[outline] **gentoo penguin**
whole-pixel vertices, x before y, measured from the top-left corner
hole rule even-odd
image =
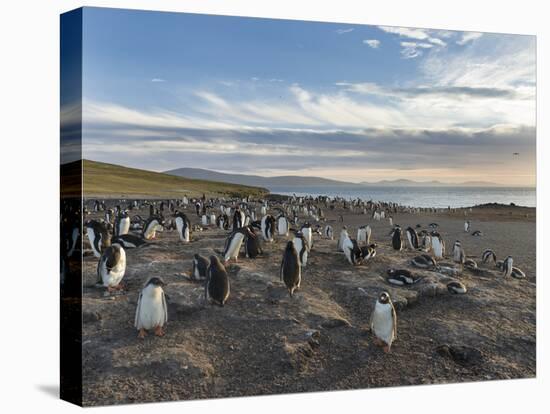
[[[465,232],[469,232],[470,230],[470,221],[465,221],[464,224],[464,230]]]
[[[473,232],[472,235],[473,236],[475,236],[479,237],[483,236],[483,233],[479,230],[477,230]]]
[[[156,238],[156,231],[163,231],[163,225],[164,221],[161,216],[150,216],[146,221],[143,227],[142,236],[144,239],[149,240]]]
[[[392,235],[392,246],[394,250],[401,250],[403,246],[403,240],[402,231],[401,227],[397,226],[393,228]]]
[[[237,206],[234,213],[233,218],[233,230],[236,230],[242,228],[245,224],[245,215],[243,211]]]
[[[145,240],[138,236],[131,234],[125,234],[123,235],[116,236],[111,239],[111,244],[117,244],[121,246],[126,249],[135,248],[149,244]]]
[[[300,287],[301,277],[301,269],[300,260],[292,241],[288,241],[284,253],[282,263],[281,262],[280,275],[281,281],[284,281],[291,297],[292,297],[295,290]]]
[[[177,232],[180,240],[185,243],[190,243],[190,238],[191,226],[190,221],[186,215],[181,212],[177,211],[174,215]]]
[[[127,234],[129,232],[130,226],[130,218],[127,210],[124,210],[119,212],[115,219],[115,223],[114,227],[115,233],[116,236],[121,235]]]
[[[72,228],[71,235],[71,239],[69,244],[69,248],[67,253],[67,257],[71,257],[75,251],[77,247],[78,240],[80,240],[80,228],[77,224]]]
[[[297,231],[292,241],[298,255],[302,268],[306,267],[307,263],[308,255],[309,251],[306,239],[301,231]]]
[[[289,230],[289,225],[288,220],[284,215],[280,215],[277,219],[277,231],[279,235],[284,236],[288,236]]]
[[[439,225],[436,223],[431,223],[430,222],[429,227],[435,230]]]
[[[518,279],[525,279],[526,277],[525,273],[519,268],[515,267],[512,268],[511,276]]]
[[[259,213],[263,216],[265,216],[267,213],[267,205],[265,204],[261,206],[261,213]]]
[[[422,230],[419,234],[420,240],[421,240],[420,245],[420,250],[427,252],[431,251],[431,238],[427,231],[426,230]]]
[[[471,270],[474,270],[478,269],[477,263],[472,259],[468,258],[464,261],[463,266]]]
[[[434,230],[434,231],[431,232],[431,244],[433,253],[436,258],[443,258],[444,252],[445,252],[445,248],[444,241],[439,233]]]
[[[424,269],[428,269],[432,270],[437,268],[437,263],[434,258],[426,254],[425,254],[414,257],[411,261],[411,265],[415,266],[415,267]]]
[[[337,251],[343,251],[343,247],[342,247],[345,240],[349,238],[349,234],[348,234],[346,226],[343,226],[342,230],[341,230],[339,239],[337,245]]]
[[[263,254],[263,250],[262,250],[258,236],[255,232],[253,227],[250,225],[248,228],[248,234],[244,242],[245,244],[245,254],[247,258],[255,258],[259,255]]]
[[[250,230],[246,227],[241,227],[243,228],[236,229],[228,236],[225,242],[223,257],[224,258],[224,262],[228,262],[229,260],[233,259],[237,262],[241,247],[243,242],[249,234]]]
[[[134,325],[139,332],[138,335],[139,338],[144,338],[149,330],[153,329],[156,336],[164,336],[163,328],[167,322],[168,318],[166,299],[163,288],[166,284],[159,277],[152,277],[147,282],[139,295],[136,312]]]
[[[216,224],[220,229],[224,230],[228,230],[229,228],[229,219],[227,215],[228,214],[221,214],[216,220]]]
[[[503,270],[504,262],[505,261],[499,260],[495,262],[495,266],[498,270],[502,271]]]
[[[301,229],[301,233],[302,233],[307,244],[308,251],[311,251],[312,247],[312,242],[313,244],[312,237],[313,232],[311,226],[311,225],[308,221],[302,225]]]
[[[452,254],[453,256],[453,261],[456,263],[464,264],[465,262],[465,254],[464,250],[461,245],[461,242],[458,240],[456,240],[453,246]]]
[[[346,238],[343,243],[342,247],[347,260],[351,264],[355,266],[361,264],[362,260],[362,251],[359,247],[357,241],[354,239]]]
[[[400,286],[414,284],[421,280],[422,278],[414,274],[410,271],[406,269],[388,269],[387,273],[388,275],[387,281],[391,284]]]
[[[371,231],[372,233],[371,227],[367,225],[366,225],[359,227],[357,233],[357,242],[359,246],[369,245],[370,243]]]
[[[122,289],[120,283],[125,274],[126,266],[126,254],[123,248],[119,245],[113,245],[106,248],[103,252],[100,258],[97,266],[98,282],[99,283],[106,287],[109,292]]]
[[[512,256],[507,256],[503,263],[503,269],[502,267],[503,276],[511,276],[511,275],[513,268],[513,260]]]
[[[203,226],[207,226],[209,224],[208,217],[206,214],[203,214],[201,217],[201,223]]]
[[[464,294],[468,291],[467,290],[466,286],[462,283],[458,281],[452,281],[447,284],[447,288],[450,293],[457,294]]]
[[[377,245],[375,243],[371,243],[369,246],[364,246],[360,247],[361,251],[362,261],[366,262],[372,259],[376,256],[376,249]]]
[[[229,296],[230,290],[229,278],[226,269],[217,256],[212,255],[210,258],[210,264],[207,271],[207,280],[205,284],[205,302],[209,298],[223,307]]]
[[[207,271],[209,264],[209,260],[205,257],[199,254],[194,254],[191,274],[191,278],[194,280],[202,280],[206,279],[207,275]]]
[[[208,220],[209,220],[209,224],[212,225],[216,225],[217,221],[216,220],[216,215],[213,213],[211,213]]]
[[[268,242],[272,242],[273,240],[274,231],[275,223],[275,218],[271,215],[266,215],[262,217],[261,222],[261,231],[263,239]]]
[[[482,263],[486,263],[491,260],[496,264],[497,261],[496,256],[496,255],[492,249],[486,249],[482,254]]]
[[[333,240],[333,230],[332,226],[328,225],[326,225],[323,233],[325,238],[329,240]]]
[[[417,250],[419,247],[418,235],[415,229],[409,226],[406,230],[406,234],[409,246],[411,250]]]
[[[390,216],[388,218],[389,225],[392,226],[393,224],[393,218],[394,217]]]
[[[388,293],[383,291],[379,296],[371,316],[370,327],[377,343],[384,346],[384,352],[390,352],[392,343],[397,337],[397,319],[395,309]]]
[[[104,247],[109,245],[109,234],[106,227],[104,223],[99,221],[93,220],[89,220],[85,225],[88,238],[95,257],[100,258],[103,251]]]

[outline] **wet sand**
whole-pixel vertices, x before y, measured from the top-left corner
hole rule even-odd
[[[435,272],[414,270],[425,278],[411,287],[396,287],[385,282],[388,267],[411,267],[407,262],[419,252],[392,250],[388,234],[391,228],[387,220],[375,221],[358,211],[325,210],[327,222],[334,227],[335,240],[326,240],[316,234],[300,288],[291,299],[278,276],[286,238],[277,236],[274,243],[264,243],[264,256],[247,260],[242,253],[238,263],[229,265],[231,294],[225,308],[204,304],[202,283],[188,280],[193,253],[211,255],[222,249],[227,232],[213,227],[192,234],[191,244],[181,244],[175,231],[164,231],[146,248],[127,250],[126,291],[121,296],[105,297],[102,289],[95,287],[97,259],[90,255],[84,258],[83,337],[84,405],[95,405],[320,391],[532,377],[536,374],[536,350],[535,209],[497,207],[426,214],[393,214],[393,222],[404,227],[436,222],[450,252],[455,240],[460,239],[468,257],[474,258],[485,271],[481,276],[465,269],[457,278],[469,288],[466,295],[451,295],[446,288],[447,278],[440,278]],[[149,336],[139,341],[133,324],[138,294],[145,281],[152,276],[161,276],[167,284],[169,320],[164,338]],[[389,292],[397,309],[398,336],[389,355],[375,345],[368,327],[371,311],[377,296],[383,289]],[[378,245],[377,256],[365,265],[352,267],[336,249],[336,239],[343,224],[350,230],[350,236],[355,237],[358,225],[370,224],[373,230],[372,238]],[[482,265],[480,255],[485,248],[493,248],[500,260],[510,254],[528,277],[524,280],[503,278],[493,265]],[[484,235],[477,238],[463,231],[465,211],[472,223],[470,231],[481,230]],[[464,351],[463,356],[437,350],[442,344]],[[186,212],[193,224],[200,221],[191,208]],[[146,209],[129,213],[147,216]],[[100,217],[96,212],[87,218]]]

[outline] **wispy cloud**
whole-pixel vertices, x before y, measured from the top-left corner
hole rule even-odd
[[[166,82],[166,80],[161,78],[153,78],[152,77],[151,82]]]
[[[459,45],[464,45],[469,42],[473,41],[481,37],[484,34],[477,32],[465,32],[464,34],[463,32],[461,39],[455,42]]]
[[[335,34],[336,33],[340,35],[352,32],[354,29],[355,28],[342,29],[344,28],[335,30]]]
[[[432,36],[430,31],[426,29],[422,29],[401,27],[381,26],[377,26],[385,32],[395,34],[405,38],[426,41],[435,45],[440,46],[446,46],[446,42],[445,42],[439,38]]]
[[[422,49],[430,49],[434,46],[430,43],[414,42],[406,41],[408,42],[402,42],[400,43],[402,47],[401,54],[404,59],[408,59],[415,58],[423,54]]]
[[[362,42],[372,48],[376,49],[379,48],[379,47],[381,43],[379,40],[375,39],[366,39]]]

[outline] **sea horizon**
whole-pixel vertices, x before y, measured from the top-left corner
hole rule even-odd
[[[536,187],[486,187],[464,186],[374,186],[364,185],[359,188],[355,186],[324,187],[320,186],[312,187],[291,187],[275,186],[268,188],[271,193],[288,196],[320,196],[341,197],[345,199],[354,199],[359,198],[366,201],[370,200],[381,202],[395,202],[404,206],[423,208],[461,208],[493,203],[508,205],[512,203],[517,206],[536,208]]]

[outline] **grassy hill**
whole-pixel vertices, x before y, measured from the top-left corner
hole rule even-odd
[[[163,198],[177,198],[185,195],[193,197],[200,196],[204,193],[208,196],[240,197],[247,196],[263,196],[269,192],[265,188],[246,186],[219,182],[185,178],[161,173],[87,160],[83,160],[83,189],[84,197],[144,198],[148,197]]]

